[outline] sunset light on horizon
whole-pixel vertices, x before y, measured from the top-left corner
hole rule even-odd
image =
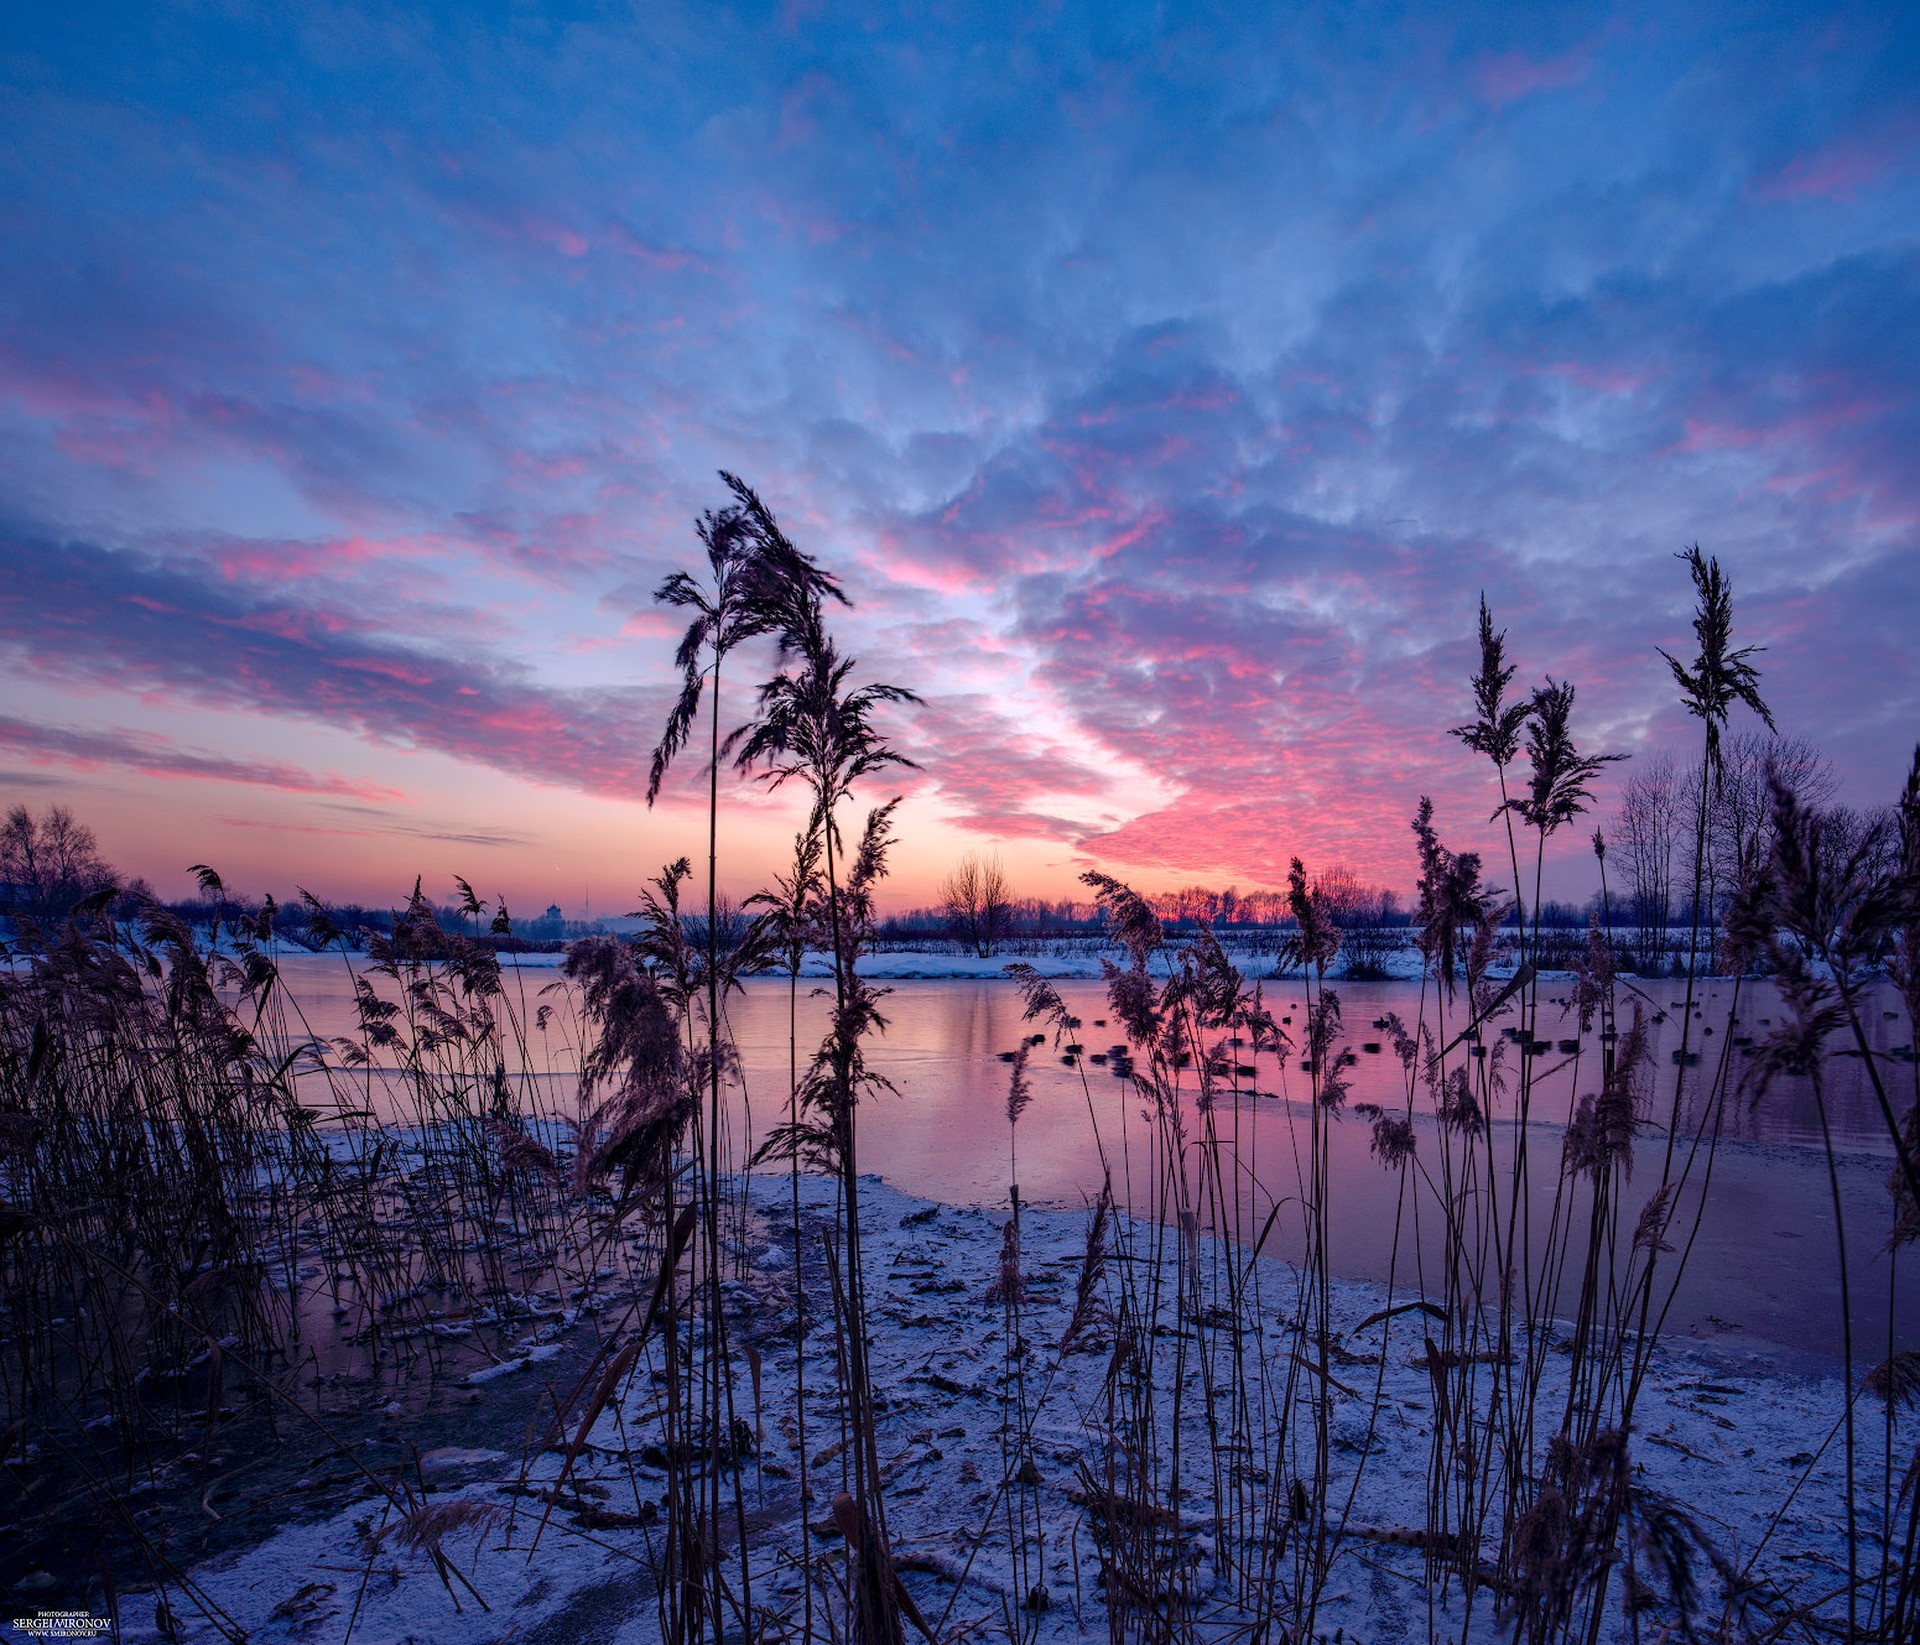
[[[1483,593],[1526,689],[1570,678],[1581,750],[1613,754],[1593,815],[1550,848],[1546,892],[1580,900],[1598,883],[1586,841],[1641,754],[1696,745],[1660,650],[1691,650],[1688,546],[1718,557],[1781,732],[1817,743],[1851,806],[1893,801],[1920,733],[1920,111],[1920,22],[1893,7],[1323,9],[1188,21],[1157,6],[871,11],[795,4],[723,11],[157,7],[84,15],[23,7],[0,64],[0,798],[72,807],[119,870],[182,897],[205,861],[241,890],[386,905],[463,877],[516,912],[621,913],[665,861],[706,852],[701,741],[646,806],[647,762],[675,696],[681,615],[653,599],[661,578],[699,558],[694,522],[740,474],[853,601],[834,629],[857,672],[920,696],[882,719],[912,768],[870,779],[862,803],[906,795],[885,907],[923,905],[962,852],[998,851],[1021,895],[1075,897],[1090,866],[1141,886],[1282,887],[1293,856],[1408,893],[1421,794],[1450,845],[1506,855],[1490,768],[1446,733],[1469,718]],[[785,861],[801,801],[728,774],[722,882],[743,897]],[[765,639],[734,652],[721,682],[723,730],[746,720],[775,656]]]

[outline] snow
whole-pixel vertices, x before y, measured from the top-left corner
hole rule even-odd
[[[477,1386],[527,1369],[532,1365],[561,1357],[564,1350],[561,1344],[546,1343],[532,1347],[524,1353],[470,1373],[464,1380],[468,1386]]]
[[[652,1439],[644,1373],[598,1421],[563,1492],[559,1448],[523,1463],[475,1445],[432,1500],[491,1505],[491,1522],[452,1533],[445,1546],[487,1608],[390,1537],[371,1551],[361,1528],[381,1526],[387,1505],[376,1495],[199,1567],[191,1578],[257,1642],[340,1637],[352,1612],[355,1645],[476,1645],[505,1638],[646,1641],[659,1636],[644,1518],[665,1477],[641,1455]],[[991,1632],[1022,1595],[1005,1525],[1006,1342],[1002,1307],[987,1302],[1005,1214],[919,1202],[871,1179],[861,1187],[876,1386],[887,1400],[879,1431],[891,1542],[908,1588],[930,1621],[949,1611],[948,1632],[983,1620]],[[1762,1352],[1735,1353],[1674,1342],[1659,1352],[1631,1442],[1636,1481],[1678,1498],[1737,1563],[1753,1558],[1792,1594],[1832,1590],[1845,1575],[1838,1379],[1782,1375]],[[1354,1498],[1319,1626],[1361,1641],[1421,1638],[1450,1621],[1444,1606],[1429,1615],[1422,1554],[1407,1535],[1423,1525],[1433,1397],[1417,1313],[1363,1325],[1390,1300],[1379,1286],[1335,1282],[1332,1302],[1341,1345],[1331,1402],[1333,1503]],[[757,1603],[798,1606],[798,1575],[781,1550],[837,1550],[826,1505],[841,1482],[828,1399],[834,1325],[823,1294],[810,1294],[808,1437],[817,1500],[804,1511],[798,1495],[799,1442],[793,1421],[792,1246],[784,1227],[788,1181],[764,1176],[749,1183],[756,1216],[746,1280],[728,1286],[736,1341],[758,1342],[765,1404],[759,1411],[743,1365],[735,1395],[764,1438],[745,1475]],[[1024,1209],[1029,1389],[1048,1391],[1033,1425],[1051,1607],[1037,1618],[1039,1640],[1064,1641],[1107,1629],[1079,1464],[1096,1465],[1105,1436],[1098,1394],[1109,1362],[1107,1345],[1057,1356],[1085,1233],[1081,1213]],[[1292,1352],[1299,1276],[1289,1265],[1262,1259],[1245,1336],[1273,1365]],[[1180,1517],[1198,1599],[1220,1591],[1203,1481]],[[127,1641],[157,1641],[152,1594],[122,1595]],[[833,1182],[801,1178],[813,1249],[833,1207]],[[1878,1406],[1862,1407],[1863,1477],[1877,1477]],[[184,1640],[211,1641],[219,1635],[175,1595]],[[469,1381],[535,1369],[548,1343]],[[1551,1354],[1540,1409],[1556,1410],[1558,1356]],[[1483,1600],[1470,1635],[1494,1638],[1491,1605]],[[558,1499],[533,1553],[547,1492]],[[1187,1437],[1205,1455],[1203,1430]]]
[[[1101,974],[1098,956],[1085,953],[1017,955],[1004,953],[983,959],[970,955],[924,950],[896,950],[862,955],[856,964],[860,976],[880,980],[939,979],[1005,979],[1007,965],[1016,961],[1032,965],[1041,975],[1056,978],[1098,978]],[[565,954],[530,953],[502,956],[503,967],[517,966],[528,969],[554,968],[564,964]],[[834,973],[832,953],[811,950],[803,960],[800,975],[808,979],[831,978]]]
[[[1096,979],[1101,976],[1101,956],[1124,965],[1125,954],[1116,948],[1093,951],[1080,947],[1064,952],[1001,953],[986,959],[947,951],[900,949],[864,954],[856,961],[859,975],[876,980],[1005,980],[1007,965],[1018,962],[1032,967],[1040,976],[1053,979]],[[1383,980],[1419,982],[1425,961],[1409,942],[1381,956]],[[502,952],[498,957],[504,970],[555,971],[566,964],[565,951]],[[1224,946],[1252,978],[1275,973],[1271,952],[1243,952],[1229,934]],[[833,976],[832,954],[811,950],[803,960],[800,975],[810,980]],[[0,956],[0,968],[23,969],[29,963],[25,955]],[[1497,980],[1512,975],[1511,963],[1495,963],[1487,974]],[[1550,968],[1538,968],[1542,979],[1562,979],[1571,973]],[[1341,981],[1342,962],[1336,958],[1328,980]],[[222,951],[228,951],[228,938],[222,937]],[[305,950],[289,949],[288,954],[305,954]]]
[[[1008,964],[1028,964],[1041,976],[1052,978],[1098,978],[1101,974],[1099,956],[1085,953],[1017,955],[1003,954],[984,959],[969,955],[903,950],[860,955],[856,968],[862,977],[891,980],[924,979],[1006,979]],[[833,969],[831,954],[809,954],[801,970],[804,977],[832,977]]]

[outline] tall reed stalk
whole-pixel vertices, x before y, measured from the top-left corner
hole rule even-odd
[[[848,1549],[855,1566],[849,1627],[855,1638],[893,1645],[901,1626],[890,1553],[868,1360],[866,1283],[861,1248],[856,1110],[863,1096],[889,1087],[866,1063],[864,1041],[886,1026],[878,1007],[884,991],[871,989],[858,974],[857,958],[872,938],[874,888],[885,873],[895,800],[869,811],[850,862],[846,857],[840,812],[864,778],[913,763],[889,745],[874,717],[882,705],[915,703],[914,693],[888,684],[850,685],[855,660],[841,656],[825,628],[818,596],[804,600],[786,639],[795,662],[761,687],[757,718],[731,741],[740,770],[759,770],[771,787],[799,780],[811,796],[810,826],[821,839],[827,921],[834,971],[834,1009],[830,1031],[813,1060],[802,1094],[810,1116],[774,1140],[783,1150],[806,1150],[837,1173],[841,1196],[839,1275],[851,1442],[842,1454],[851,1460],[851,1522],[859,1528]]]

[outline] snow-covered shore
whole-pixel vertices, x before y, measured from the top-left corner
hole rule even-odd
[[[481,1525],[449,1534],[444,1545],[487,1608],[459,1588],[458,1610],[424,1556],[379,1533],[389,1510],[375,1493],[197,1568],[191,1578],[255,1641],[340,1640],[351,1614],[356,1645],[475,1645],[504,1639],[642,1641],[659,1637],[648,1552],[663,1473],[648,1461],[650,1387],[642,1373],[621,1405],[603,1414],[563,1491],[559,1449],[523,1462],[487,1445],[427,1453],[416,1475],[434,1487],[436,1506],[461,1501],[492,1509]],[[871,1180],[862,1189],[875,1384],[885,1400],[879,1430],[893,1547],[908,1588],[927,1619],[998,1622],[1021,1598],[998,1488],[1007,1471],[1004,1312],[985,1298],[1000,1254],[1001,1214],[916,1201]],[[1659,1353],[1631,1441],[1635,1480],[1682,1503],[1737,1566],[1752,1561],[1790,1592],[1812,1594],[1839,1585],[1846,1558],[1839,1449],[1840,1381],[1782,1377],[1763,1356],[1675,1344]],[[1356,1640],[1420,1639],[1449,1618],[1429,1609],[1421,1553],[1406,1534],[1422,1526],[1434,1399],[1417,1315],[1363,1325],[1389,1301],[1378,1286],[1337,1282],[1333,1302],[1340,1343],[1331,1403],[1335,1505],[1353,1499],[1320,1621]],[[1066,1641],[1107,1627],[1080,1464],[1096,1465],[1104,1439],[1098,1394],[1110,1359],[1106,1348],[1057,1356],[1086,1232],[1081,1214],[1024,1211],[1029,1392],[1048,1391],[1033,1428],[1050,1608],[1038,1618],[1040,1639]],[[841,1481],[828,1402],[810,1393],[807,1450],[817,1456],[814,1504],[799,1501],[799,1437],[793,1414],[793,1247],[782,1229],[785,1179],[754,1179],[754,1256],[749,1278],[728,1286],[737,1342],[755,1342],[762,1361],[760,1408],[743,1372],[735,1395],[761,1436],[745,1477],[756,1603],[799,1606],[798,1548],[837,1549],[826,1504]],[[1265,1260],[1243,1338],[1271,1362],[1293,1350],[1296,1271]],[[1211,1520],[1201,1490],[1179,1510],[1197,1604],[1216,1594]],[[834,1328],[821,1296],[810,1297],[809,1388],[827,1387]],[[159,1641],[151,1594],[122,1594],[126,1640]],[[803,1201],[814,1220],[831,1213],[833,1183],[803,1177]],[[177,1596],[172,1604],[184,1640],[220,1637]],[[1553,1410],[1560,1356],[1550,1355],[1542,1409]],[[1471,1635],[1493,1637],[1492,1608],[1483,1602]],[[535,1555],[529,1552],[548,1496],[556,1503]],[[548,1375],[532,1357],[505,1381]],[[406,1461],[397,1435],[387,1471]]]
[[[1102,975],[1101,958],[1125,964],[1125,953],[1117,948],[1022,943],[989,957],[931,949],[890,949],[862,954],[856,963],[860,976],[875,980],[1008,980],[1007,966],[1018,963],[1049,979],[1097,979]],[[1375,980],[1419,982],[1425,961],[1410,941],[1377,957]],[[532,950],[500,953],[502,967],[531,971],[554,971],[565,965],[566,951]],[[1250,977],[1280,976],[1270,951],[1246,952],[1229,934],[1224,947]],[[802,962],[800,976],[810,980],[829,979],[834,973],[831,953],[811,950]],[[28,963],[24,955],[0,954],[0,968],[17,969]],[[1512,974],[1512,963],[1495,963],[1487,974],[1498,979]],[[1539,976],[1551,980],[1571,974],[1551,967],[1538,967]],[[1341,981],[1342,965],[1336,960],[1330,980]],[[6,921],[0,916],[0,940],[6,939]],[[303,955],[309,951],[290,946],[285,953]],[[1641,979],[1650,986],[1667,980],[1657,977]],[[1177,932],[1169,936],[1169,946],[1177,946],[1180,938]],[[363,953],[351,956],[357,966],[364,961]],[[195,933],[204,942],[205,932]]]
[[[1097,978],[1102,974],[1098,955],[1085,952],[1071,953],[997,954],[989,958],[928,950],[893,950],[861,955],[856,965],[861,976],[877,980],[1006,979],[1008,964],[1017,962],[1031,965],[1039,974],[1052,978]],[[565,953],[533,952],[501,955],[503,966],[534,970],[556,969],[565,963]],[[834,976],[832,954],[815,951],[807,953],[800,970],[802,978],[817,980]],[[768,974],[782,978],[783,971]]]
[[[1009,980],[1008,966],[1019,964],[1030,968],[1039,976],[1051,979],[1099,979],[1102,975],[1102,957],[1124,966],[1126,958],[1121,949],[1051,951],[1036,947],[1030,952],[1003,951],[989,957],[923,949],[894,949],[862,954],[856,963],[860,976],[874,980]],[[1418,982],[1424,961],[1416,949],[1405,948],[1386,955],[1379,980]],[[529,969],[552,969],[564,964],[564,953],[530,953],[503,956],[503,963]],[[832,955],[817,951],[808,953],[801,965],[801,978],[816,980],[833,977]],[[1252,978],[1273,974],[1272,956],[1237,954],[1230,944],[1228,950]],[[1499,977],[1510,974],[1511,968],[1495,965],[1488,974]],[[1539,974],[1549,978],[1565,975],[1547,968]]]

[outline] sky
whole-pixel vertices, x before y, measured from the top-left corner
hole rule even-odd
[[[1294,854],[1406,890],[1415,875],[1409,817],[1425,792],[1450,843],[1491,847],[1492,771],[1444,733],[1467,717],[1480,594],[1507,633],[1520,688],[1570,678],[1581,747],[1630,755],[1697,746],[1656,647],[1690,655],[1688,544],[1720,558],[1780,729],[1816,740],[1854,805],[1893,798],[1920,727],[1920,13],[1910,6],[1471,7],[827,6],[66,7],[24,0],[0,49],[0,802],[72,805],[119,866],[179,895],[202,860],[242,888],[384,904],[463,875],[516,909],[621,912],[666,860],[704,853],[703,770],[690,753],[649,810],[645,766],[673,693],[677,623],[652,592],[700,554],[692,523],[741,474],[853,598],[835,631],[859,672],[922,696],[884,724],[914,768],[866,793],[904,796],[889,902],[924,903],[960,853],[998,851],[1022,893],[1065,897],[1090,865],[1140,884],[1281,885]],[[782,864],[796,803],[728,776],[721,881],[742,894]],[[1583,896],[1594,878],[1583,826],[1551,842],[1548,887]],[[721,683],[724,720],[744,719],[772,657],[743,647]]]

